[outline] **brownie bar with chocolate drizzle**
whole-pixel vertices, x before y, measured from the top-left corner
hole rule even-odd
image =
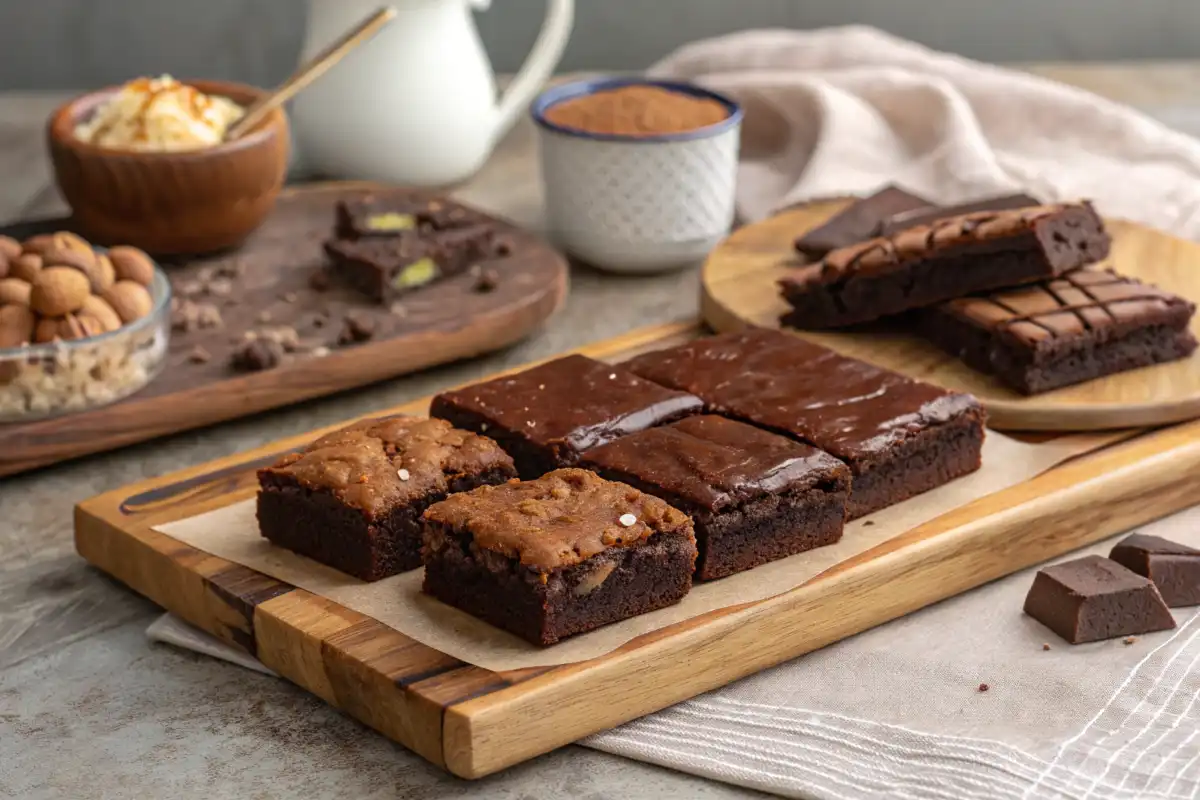
[[[1187,357],[1198,345],[1188,326],[1196,305],[1173,294],[1108,271],[1079,270],[1052,281],[950,301],[918,314],[918,327],[926,337],[973,368],[996,377],[1020,393],[1030,395],[1135,368]]]
[[[932,222],[830,252],[822,262],[798,267],[780,281],[781,294],[793,309],[782,317],[783,324],[804,329],[819,329],[857,324],[974,293],[1048,279],[1106,258],[1112,242],[1100,218],[1088,202],[975,213]]]

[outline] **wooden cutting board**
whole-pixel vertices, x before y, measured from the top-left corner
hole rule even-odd
[[[324,262],[321,245],[332,229],[335,200],[364,192],[405,196],[411,191],[358,183],[315,184],[285,190],[275,211],[244,246],[228,254],[164,264],[177,297],[207,268],[233,263],[242,271],[229,298],[199,298],[217,303],[226,321],[221,328],[187,333],[173,332],[166,368],[151,384],[133,396],[108,407],[41,421],[0,424],[0,476],[264,411],[503,348],[528,336],[564,303],[568,288],[568,265],[563,256],[529,232],[501,222],[503,235],[512,243],[512,255],[486,264],[498,277],[490,291],[476,291],[476,276],[460,275],[407,295],[397,310],[369,305],[353,290],[339,286],[320,293],[312,291],[308,281]],[[295,317],[300,335],[331,346],[324,357],[301,357],[264,372],[237,373],[227,363],[238,330],[277,324],[285,317]],[[346,311],[365,309],[378,322],[378,333],[368,342],[343,348],[335,342]],[[0,229],[19,238],[70,227],[69,220],[51,220]],[[194,363],[189,356],[198,344],[213,356],[208,363]],[[329,320],[320,330],[311,321],[320,314]]]
[[[894,327],[876,326],[863,333],[797,332],[841,352],[954,389],[969,391],[981,399],[989,410],[989,424],[999,429],[1070,431],[1166,424],[1200,417],[1200,352],[1185,360],[1127,372],[1031,397],[1024,397],[918,337]],[[702,316],[709,325],[721,332],[752,326],[778,327],[778,318],[788,307],[778,295],[776,282],[796,263],[792,243],[797,236],[825,221],[850,201],[836,201],[799,206],[736,231],[712,252],[702,269]],[[1115,244],[1109,263],[1118,272],[1152,283],[1195,301],[1200,301],[1200,245],[1131,222],[1109,221]],[[1200,335],[1200,315],[1192,321],[1193,331]]]
[[[322,433],[316,431],[104,494],[80,504],[76,516],[76,548],[85,559],[191,623],[257,657],[271,669],[457,776],[479,777],[746,676],[1005,575],[1186,507],[1200,489],[1200,421],[1148,433],[1072,460],[1033,479],[964,506],[823,573],[805,585],[768,600],[727,608],[642,636],[604,657],[564,666],[493,672],[466,664],[423,645],[363,615],[249,569],[199,551],[152,528],[250,498],[257,491],[253,470]],[[580,351],[613,362],[699,335],[697,325],[646,328]],[[428,399],[375,413],[427,413]]]

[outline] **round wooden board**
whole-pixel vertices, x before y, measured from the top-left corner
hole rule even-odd
[[[1200,351],[1188,359],[1122,373],[1031,397],[1022,396],[914,335],[881,326],[868,332],[796,332],[804,337],[849,355],[950,388],[974,393],[987,406],[991,427],[1010,430],[1087,430],[1167,424],[1200,416]],[[831,201],[800,206],[734,232],[711,253],[703,268],[701,308],[705,322],[720,333],[752,326],[779,328],[778,317],[788,308],[777,292],[776,281],[797,263],[791,242],[799,235],[825,221],[850,201]],[[1115,243],[1108,264],[1119,273],[1135,277],[1195,300],[1200,298],[1200,245],[1134,223],[1108,221]],[[1193,319],[1192,330],[1200,335],[1200,319]]]

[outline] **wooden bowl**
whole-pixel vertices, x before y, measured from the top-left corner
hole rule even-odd
[[[53,113],[48,124],[48,143],[59,189],[70,206],[83,233],[97,243],[135,245],[155,255],[200,254],[236,246],[263,222],[274,206],[286,175],[290,140],[287,117],[278,109],[255,128],[235,141],[201,149],[179,152],[139,152],[100,147],[76,138],[75,128],[122,87],[111,87],[73,99]],[[225,96],[245,107],[265,95],[264,91],[247,85],[217,81],[189,81],[202,93]]]

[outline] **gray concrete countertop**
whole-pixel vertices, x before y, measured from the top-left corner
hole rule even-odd
[[[697,272],[638,278],[609,276],[577,267],[567,308],[533,338],[504,352],[310,403],[0,481],[0,797],[90,797],[319,798],[454,798],[474,793],[491,798],[753,797],[756,793],[572,746],[482,781],[470,783],[454,779],[288,683],[146,641],[142,633],[159,609],[81,562],[72,547],[72,506],[91,495],[434,392],[438,388],[646,325],[689,317],[697,311]],[[62,95],[0,95],[0,221],[56,214],[64,209],[51,183],[42,140],[43,121]],[[1028,69],[1130,102],[1188,132],[1200,132],[1199,64],[1032,66]],[[541,222],[532,128],[525,122],[510,135],[481,174],[458,192],[459,197],[533,227]]]

